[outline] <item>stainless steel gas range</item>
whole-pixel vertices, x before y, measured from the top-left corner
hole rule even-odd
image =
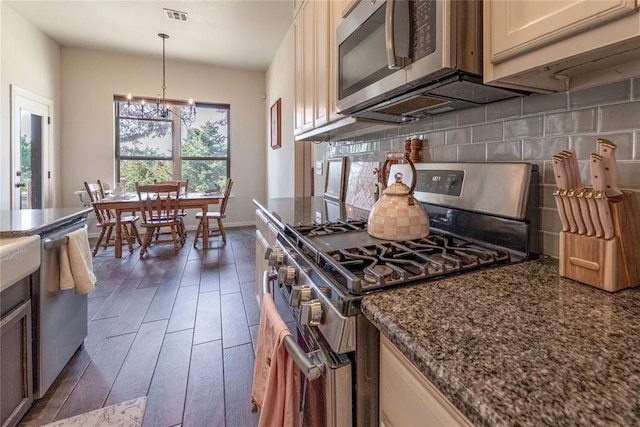
[[[268,252],[270,271],[264,271],[264,292],[273,292],[279,312],[286,319],[293,319],[290,325],[294,337],[284,341],[306,378],[303,382],[303,419],[314,421],[307,424],[334,426],[353,425],[378,426],[378,389],[379,333],[360,311],[360,301],[364,295],[403,286],[429,286],[429,282],[448,276],[538,258],[538,172],[536,166],[528,163],[417,163],[415,197],[423,203],[430,220],[430,234],[425,238],[407,241],[388,241],[371,237],[366,230],[366,218],[342,218],[331,223],[289,224],[278,234],[276,246]]]

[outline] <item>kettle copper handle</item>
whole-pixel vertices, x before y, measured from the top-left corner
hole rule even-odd
[[[410,187],[409,194],[412,194],[416,186],[417,174],[415,167],[413,163],[409,158],[409,153],[405,152],[390,152],[387,153],[385,162],[381,170],[382,182],[383,189],[386,188],[386,182],[385,177],[387,172],[386,169],[389,164],[391,160],[402,160],[410,165],[412,172],[413,176],[412,183]]]

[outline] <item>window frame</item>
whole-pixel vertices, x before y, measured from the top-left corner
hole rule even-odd
[[[230,104],[220,103],[194,102],[195,108],[214,109],[219,109],[226,110],[227,114],[227,153],[226,157],[215,156],[197,157],[182,157],[182,124],[181,120],[175,113],[171,115],[172,119],[142,119],[134,117],[120,116],[119,103],[128,101],[126,96],[116,95],[113,100],[114,104],[114,144],[115,178],[117,183],[121,178],[121,162],[131,160],[136,161],[155,160],[160,161],[164,160],[173,162],[173,166],[172,170],[174,180],[182,180],[182,165],[183,161],[224,161],[226,164],[226,178],[229,179],[231,175],[231,111]],[[120,155],[120,118],[130,120],[151,120],[156,121],[171,122],[171,143],[172,156],[166,157],[126,156],[124,157]],[[184,106],[189,106],[187,102],[175,100],[166,100],[172,111]],[[139,102],[143,100],[149,105],[153,106],[156,102],[156,98],[136,98],[135,101]]]

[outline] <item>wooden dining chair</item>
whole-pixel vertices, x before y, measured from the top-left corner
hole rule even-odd
[[[89,183],[85,181],[84,185],[95,214],[98,226],[101,230],[95,245],[93,252],[93,257],[97,254],[99,247],[103,244],[104,248],[115,245],[111,239],[114,230],[117,224],[116,215],[109,209],[100,208],[96,203],[104,198],[104,191],[100,183]],[[140,217],[136,215],[122,216],[120,221],[121,227],[121,232],[128,245],[130,253],[133,253],[133,244],[135,240],[142,246],[142,242],[136,224]]]
[[[223,225],[223,219],[226,218],[226,208],[233,183],[233,179],[228,179],[224,195],[218,212],[207,212],[204,221],[206,221],[209,229],[208,236],[206,236],[207,242],[209,237],[221,236],[222,238],[223,244],[226,244],[226,234]],[[194,241],[194,247],[197,247],[197,243],[199,238],[204,232],[203,218],[204,212],[197,212],[196,217],[199,221],[199,222]],[[216,220],[216,228],[211,228],[210,220]]]
[[[154,184],[161,185],[170,184],[168,185],[174,184],[178,184],[180,188],[180,197],[187,196],[188,192],[189,179],[183,180],[162,181],[158,181],[154,178]],[[181,209],[179,213],[183,220],[181,227],[180,232],[183,238],[186,239],[187,235],[186,229],[184,225],[184,219],[186,216],[185,210]],[[160,235],[159,229],[156,233],[156,241]]]
[[[136,182],[136,191],[142,207],[142,221],[141,225],[146,229],[143,243],[140,252],[141,259],[152,242],[154,236],[157,233],[165,234],[161,231],[168,228],[171,239],[155,239],[153,243],[173,243],[174,247],[174,252],[178,252],[180,247],[184,245],[186,239],[180,230],[184,228],[182,218],[179,214],[180,187],[178,183],[166,184],[159,184],[141,185]]]

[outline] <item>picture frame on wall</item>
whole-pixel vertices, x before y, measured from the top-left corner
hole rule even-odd
[[[270,139],[270,145],[272,149],[276,149],[281,147],[281,97],[271,106],[270,113],[270,124],[271,128]]]
[[[331,158],[326,160],[324,193],[324,197],[338,201],[343,201],[345,193],[345,185],[344,181],[346,166],[346,157],[341,157],[337,158]]]

